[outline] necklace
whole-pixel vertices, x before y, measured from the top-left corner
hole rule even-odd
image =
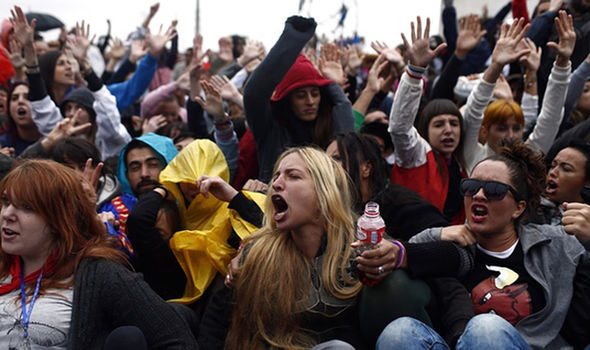
[[[35,289],[30,302],[29,307],[27,312],[26,303],[26,293],[25,288],[24,273],[22,267],[20,272],[21,282],[21,288],[22,310],[22,319],[21,324],[24,330],[23,337],[23,341],[27,349],[30,348],[28,334],[28,328],[31,314],[32,314],[33,307],[39,292],[40,282],[42,278],[43,274],[43,268],[41,269],[41,273],[37,279]]]

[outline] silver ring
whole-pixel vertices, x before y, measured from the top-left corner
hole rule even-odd
[[[384,274],[383,273],[384,271],[383,266],[379,266],[377,270],[378,275]]]
[[[231,279],[230,274],[227,274],[226,276],[226,280],[230,281],[229,280]]]

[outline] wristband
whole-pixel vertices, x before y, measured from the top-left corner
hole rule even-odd
[[[421,80],[422,78],[421,76],[415,75],[408,69],[406,69],[406,74],[410,77],[417,80]]]
[[[401,242],[395,240],[390,242],[394,244],[399,248],[398,256],[395,265],[393,269],[396,270],[400,268],[404,258],[405,252],[405,248],[402,244]]]

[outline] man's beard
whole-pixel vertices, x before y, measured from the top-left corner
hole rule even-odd
[[[142,180],[137,184],[135,189],[134,190],[136,197],[137,197],[142,194],[146,193],[152,190],[161,183],[157,182],[159,181],[148,179],[144,180]],[[147,186],[150,185],[149,187]]]

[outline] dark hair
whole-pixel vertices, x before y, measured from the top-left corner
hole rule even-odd
[[[381,155],[379,147],[375,140],[368,136],[365,136],[354,132],[337,135],[335,139],[341,159],[342,166],[348,174],[352,182],[351,190],[353,191],[353,197],[356,211],[361,210],[364,206],[361,194],[361,182],[360,178],[359,167],[362,162],[370,162],[372,169],[369,179],[370,193],[371,198],[378,194],[382,190],[386,187],[388,177],[385,162]]]
[[[378,137],[382,139],[384,143],[384,150],[392,149],[394,148],[390,133],[388,131],[388,126],[378,121],[374,121],[370,123],[365,124],[361,127],[360,132],[362,134],[370,135]]]
[[[93,143],[86,139],[81,137],[68,137],[68,138],[57,143],[53,148],[51,152],[51,158],[57,162],[65,165],[72,164],[77,164],[82,170],[85,166],[87,159],[92,158],[92,166],[96,167],[101,160],[101,153]]]
[[[47,93],[54,102],[58,105],[62,102],[60,101],[56,101],[54,97],[52,86],[53,86],[55,67],[57,62],[59,58],[64,52],[56,50],[52,50],[48,51],[39,57],[39,63],[41,76],[43,80]]]
[[[20,86],[23,85],[30,89],[28,83],[24,82],[16,82],[10,89],[8,92],[7,100],[7,104],[6,104],[8,119],[7,118],[8,124],[8,130],[7,132],[9,133],[10,137],[15,138],[17,137],[17,133],[16,126],[14,122],[13,117],[10,112],[11,99],[15,89]],[[31,112],[32,114],[32,110],[31,108]]]
[[[173,139],[173,143],[175,144],[183,140],[188,138],[192,138],[197,139],[197,137],[195,133],[191,131],[181,131],[181,133]]]
[[[517,192],[527,204],[527,208],[518,220],[526,217],[530,213],[535,213],[539,204],[544,188],[546,170],[544,162],[544,155],[529,148],[525,143],[520,140],[507,140],[502,143],[499,153],[486,159],[487,160],[500,161],[507,165],[509,171],[510,181]]]
[[[575,149],[581,153],[582,153],[586,160],[584,170],[585,168],[585,180],[588,180],[590,177],[590,144],[582,142],[583,141],[577,140],[572,140],[568,145],[560,150],[560,151],[566,148],[571,148]]]
[[[464,168],[464,161],[462,155],[463,142],[464,138],[463,119],[461,113],[453,101],[446,99],[434,99],[428,102],[422,111],[417,121],[417,129],[419,133],[426,141],[430,143],[428,135],[428,129],[430,122],[434,117],[446,114],[457,116],[459,120],[460,130],[461,128],[459,144],[453,153],[453,156],[460,166]],[[441,176],[445,175],[442,172],[444,168],[440,162],[440,158],[435,156]]]
[[[165,157],[153,147],[149,145],[149,144],[138,139],[134,139],[128,143],[127,147],[124,152],[123,161],[124,159],[124,164],[119,164],[119,166],[124,166],[125,170],[127,168],[128,156],[129,152],[135,149],[139,149],[146,148],[152,151],[157,159],[158,159],[161,165],[162,169],[164,169],[168,163]]]

